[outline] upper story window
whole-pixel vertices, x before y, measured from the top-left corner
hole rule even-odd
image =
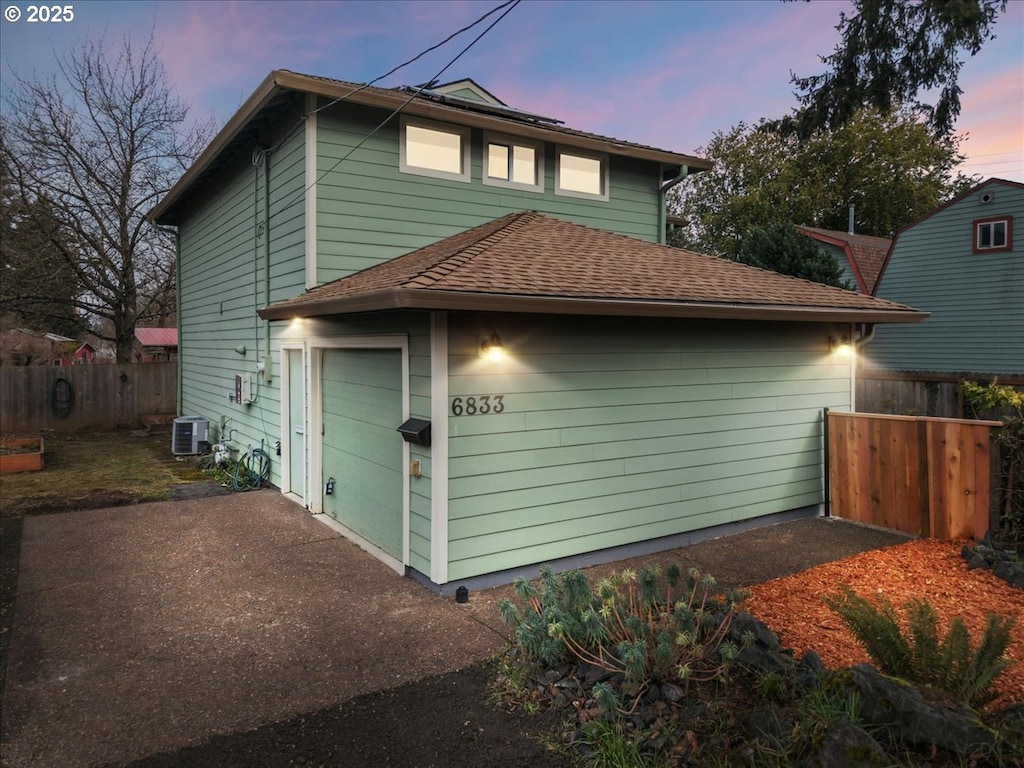
[[[555,186],[555,194],[594,199],[608,200],[608,160],[606,155],[559,147],[556,151]]]
[[[1012,247],[1012,216],[977,220],[973,221],[974,231],[974,237],[973,248],[974,252],[1009,251]]]
[[[400,151],[400,169],[404,172],[468,182],[470,178],[470,131],[468,127],[454,126],[422,120],[403,119],[401,126]]]
[[[544,188],[544,153],[543,144],[532,142],[522,139],[489,134],[485,134],[484,139],[485,150],[483,180],[484,184],[542,192]]]

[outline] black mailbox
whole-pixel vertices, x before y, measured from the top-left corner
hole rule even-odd
[[[431,423],[425,420],[416,418],[409,418],[397,429],[407,443],[429,446],[431,442]]]

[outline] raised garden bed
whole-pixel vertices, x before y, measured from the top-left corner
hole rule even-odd
[[[0,474],[43,470],[44,441],[42,437],[34,438],[6,438],[0,439]]]

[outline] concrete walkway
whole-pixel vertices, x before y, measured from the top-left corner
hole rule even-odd
[[[394,573],[272,490],[252,493],[28,518],[24,523],[19,584],[2,724],[3,766],[87,766],[116,764],[318,710],[354,697],[479,663],[503,648],[503,629],[494,606],[510,587],[475,594],[462,606]],[[905,540],[899,535],[836,521],[808,519],[707,542],[646,559],[661,562],[680,561],[716,575],[727,586],[751,584],[860,551]]]

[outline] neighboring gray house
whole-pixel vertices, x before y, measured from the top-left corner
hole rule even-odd
[[[157,223],[178,227],[181,412],[209,419],[213,432],[238,448],[263,445],[272,456],[271,480],[283,493],[393,567],[442,591],[505,580],[542,562],[594,562],[817,511],[822,501],[821,408],[851,409],[853,364],[834,352],[835,342],[867,324],[920,321],[924,316],[909,307],[660,245],[665,233],[665,191],[710,163],[694,157],[572,130],[548,118],[511,109],[470,80],[423,91],[376,88],[275,70],[151,215]]]
[[[808,226],[796,226],[797,231],[821,243],[836,258],[843,269],[842,278],[850,283],[860,293],[874,295],[886,256],[892,241],[885,238],[831,230]]]
[[[962,378],[1024,377],[1024,219],[1024,184],[991,178],[955,198],[897,232],[885,262],[875,295],[914,306],[931,314],[925,322],[914,327],[878,327],[874,340],[863,348],[863,365],[869,370],[938,373],[951,380]]]

